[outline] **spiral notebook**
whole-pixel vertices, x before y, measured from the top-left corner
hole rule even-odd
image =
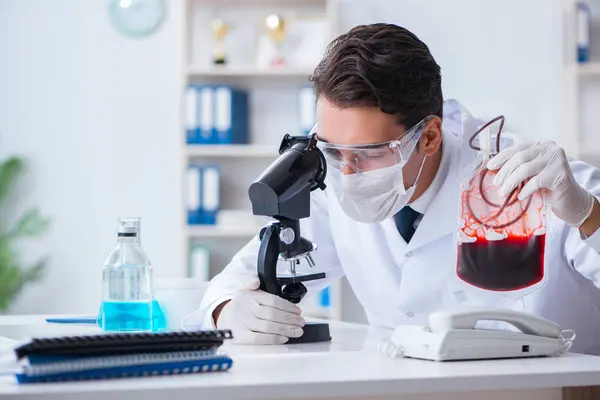
[[[20,384],[32,383],[108,379],[212,372],[229,370],[233,363],[232,359],[218,349],[224,341],[232,337],[230,331],[214,330],[215,331],[146,333],[113,334],[35,339],[18,347],[14,351],[16,356],[23,364],[19,373],[14,374]]]

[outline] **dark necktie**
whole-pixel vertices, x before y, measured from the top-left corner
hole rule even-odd
[[[421,214],[408,206],[404,206],[394,217],[394,220],[396,224],[398,230],[401,235],[408,244],[416,231],[414,225],[417,219]]]

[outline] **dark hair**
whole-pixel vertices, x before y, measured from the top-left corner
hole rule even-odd
[[[360,25],[335,39],[328,47],[323,58],[310,78],[317,97],[323,96],[338,107],[375,106],[385,113],[398,116],[398,122],[410,128],[428,115],[436,115],[442,118],[443,101],[440,68],[434,59],[427,46],[408,30],[392,24]]]

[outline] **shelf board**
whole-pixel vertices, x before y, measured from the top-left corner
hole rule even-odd
[[[197,225],[195,226],[188,226],[188,236],[191,238],[250,238],[257,234],[260,228],[256,228],[251,226],[230,226],[208,225]]]
[[[600,62],[588,62],[590,63],[577,64],[576,68],[578,74],[583,76],[596,75],[600,76]]]
[[[275,159],[278,155],[278,146],[270,145],[245,145],[241,144],[223,145],[214,145],[208,144],[206,145],[187,145],[187,153],[189,157],[235,157],[258,158],[271,158]]]
[[[301,6],[322,5],[326,5],[326,0],[195,0],[195,3],[203,5],[209,5],[218,4],[221,6],[238,6],[242,5],[247,6],[247,5],[256,6],[256,5],[263,6]]]
[[[191,77],[279,77],[302,78],[307,78],[313,73],[313,69],[308,67],[290,67],[268,68],[263,68],[251,66],[245,67],[211,67],[193,66],[194,65],[188,67],[188,75]]]
[[[579,154],[581,157],[594,158],[600,160],[600,147],[593,145],[582,143],[579,150]]]

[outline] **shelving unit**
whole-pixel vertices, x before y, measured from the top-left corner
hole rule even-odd
[[[249,143],[226,145],[188,145],[185,141],[185,109],[182,113],[182,140],[184,157],[182,171],[186,169],[189,163],[203,163],[217,165],[221,168],[221,208],[251,213],[247,190],[252,181],[277,157],[281,139],[285,133],[301,135],[297,101],[299,88],[310,85],[308,79],[316,63],[309,59],[304,65],[291,63],[287,66],[267,67],[258,67],[249,48],[254,45],[248,36],[258,34],[260,24],[268,14],[276,14],[296,18],[326,17],[326,44],[333,37],[335,30],[335,0],[186,0],[186,26],[184,30],[184,42],[187,53],[182,74],[182,98],[189,84],[227,84],[247,90],[249,94],[250,111]],[[186,205],[182,205],[182,219],[186,240],[182,249],[186,255],[194,244],[203,244],[211,250],[210,277],[218,274],[236,252],[259,231],[260,227],[246,221],[235,224],[188,226],[185,216]],[[213,43],[210,28],[210,22],[215,16],[232,23],[232,36],[237,29],[238,36],[230,41],[226,51],[231,56],[226,65],[213,65],[210,59]],[[341,283],[334,283],[330,288],[331,307],[322,308],[307,298],[302,306],[306,315],[328,318],[341,319]]]
[[[251,4],[255,6],[259,5],[262,6],[282,6],[293,7],[298,6],[317,5],[321,5],[325,3],[325,0],[195,0],[195,3],[201,5],[207,5],[212,6],[216,4],[224,6],[237,6]]]
[[[272,145],[252,145],[254,144],[244,145],[235,144],[231,145],[187,145],[186,152],[189,157],[216,157],[233,158],[237,157],[250,158],[267,158],[272,159],[278,155],[278,146]]]
[[[233,77],[237,78],[246,77],[264,77],[275,78],[279,77],[304,78],[308,77],[312,72],[310,68],[296,67],[270,68],[248,67],[214,67],[190,66],[187,72],[190,77]]]
[[[568,138],[563,144],[569,156],[600,166],[600,145],[597,138],[596,109],[595,105],[600,104],[600,0],[588,0],[592,13],[592,21],[590,61],[585,63],[578,63],[576,59],[577,37],[576,0],[564,0],[564,12],[566,16],[565,53],[565,99],[564,103],[565,111],[565,124],[564,129]]]
[[[581,64],[577,64],[576,67],[576,73],[581,76],[596,76],[600,77],[600,62],[587,62],[589,63]]]
[[[199,238],[239,238],[250,239],[257,234],[259,230],[254,228],[241,225],[239,226],[228,226],[208,225],[200,226],[188,227],[188,237],[196,239]]]

